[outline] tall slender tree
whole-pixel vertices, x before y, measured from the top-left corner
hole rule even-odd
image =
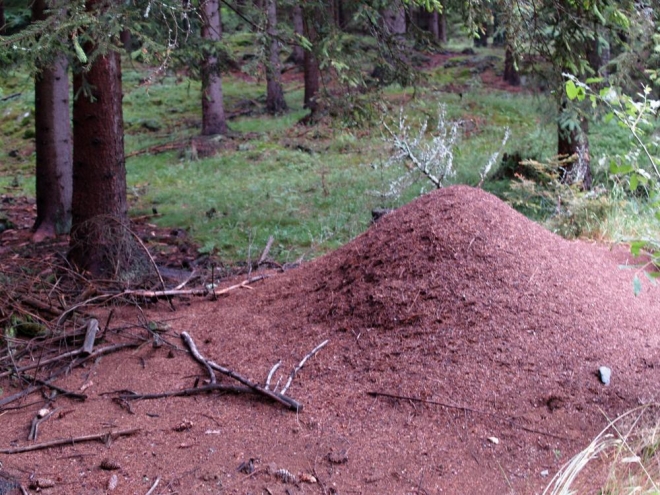
[[[4,6],[4,0],[0,0],[0,35],[3,35],[5,32],[5,23],[6,25]]]
[[[281,79],[280,44],[278,39],[277,20],[277,0],[266,0],[267,35],[266,44],[266,73],[267,87],[266,110],[273,115],[287,111],[287,104],[284,95]]]
[[[324,26],[324,14],[322,6],[317,1],[304,2],[302,6],[303,20],[303,29],[304,35],[311,45],[311,49],[304,50],[304,107],[310,109],[310,114],[303,120],[306,122],[313,122],[318,118],[321,108],[319,96],[321,77],[319,61],[314,49],[320,39],[319,30]]]
[[[226,134],[228,130],[224,107],[222,81],[218,59],[215,46],[222,36],[222,27],[218,0],[203,0],[201,5],[202,25],[202,38],[208,42],[202,66],[202,135],[206,136],[222,134]]]
[[[69,95],[68,62],[65,54],[59,53],[49,64],[42,67],[35,77],[35,130],[36,152],[36,193],[37,215],[34,227],[33,241],[38,242],[69,231],[71,223],[72,179],[72,139],[69,108]],[[46,0],[34,0],[32,7],[32,15],[34,22],[46,19]]]

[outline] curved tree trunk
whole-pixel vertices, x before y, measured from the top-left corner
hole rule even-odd
[[[217,57],[207,55],[202,64],[202,135],[207,136],[227,133],[228,129],[224,109],[222,83]],[[212,42],[220,41],[222,32],[219,5],[218,0],[205,0],[201,5],[203,18],[202,33],[203,39]]]
[[[33,241],[38,242],[70,231],[71,224],[72,176],[72,140],[69,107],[69,96],[68,63],[65,55],[59,55],[53,60],[51,65],[42,69],[35,79],[35,130],[36,152],[36,193],[37,215],[34,227]],[[32,20],[45,20],[46,0],[35,0],[32,6]]]
[[[267,56],[266,72],[267,88],[266,109],[269,114],[278,114],[287,111],[287,104],[285,100],[281,80],[280,46],[277,37],[277,0],[267,0],[267,32],[268,38],[266,42]]]
[[[113,244],[117,244],[127,225],[126,173],[124,151],[122,101],[121,64],[119,53],[112,52],[96,59],[87,73],[74,75],[74,94],[78,95],[73,105],[73,124],[74,144],[72,226],[69,259],[80,268],[96,276],[119,276],[117,261],[108,256]],[[83,90],[83,76],[85,80],[85,88],[91,88],[92,95],[87,95]],[[90,52],[92,47],[86,46],[86,52]]]

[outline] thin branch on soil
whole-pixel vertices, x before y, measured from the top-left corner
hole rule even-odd
[[[175,397],[184,397],[204,394],[215,391],[238,393],[255,393],[253,389],[246,387],[222,384],[215,383],[198,387],[189,388],[180,390],[149,394],[139,394],[128,390],[120,391],[121,393],[117,398],[121,400],[148,400]]]
[[[292,372],[287,382],[283,388],[280,394],[285,394],[291,384],[297,373],[304,365],[308,359],[312,357],[326,345],[330,340],[325,340],[304,357],[296,368]]]
[[[213,369],[234,379],[253,390],[255,393],[263,395],[284,405],[288,408],[297,411],[301,411],[303,407],[302,405],[293,399],[282,394],[268,390],[252,382],[248,379],[237,373],[227,368],[223,367],[212,361],[203,358],[206,363]],[[193,339],[185,332],[181,332],[182,339]]]
[[[9,396],[0,399],[0,408],[16,400],[23,398],[40,389],[42,387],[33,385],[19,392]]]
[[[38,434],[38,429],[41,423],[49,419],[56,411],[60,410],[60,408],[55,408],[47,413],[43,416],[38,415],[34,417],[31,426],[30,432],[28,436],[28,441],[36,441]]]
[[[210,365],[202,356],[199,352],[194,342],[187,332],[183,332],[181,336],[188,348],[190,352],[197,361],[204,366],[209,374],[210,380],[210,384],[212,385],[216,384],[216,377],[215,373],[213,369]]]
[[[37,378],[21,375],[22,379],[28,382],[33,382],[51,389],[56,391],[61,395],[69,397],[75,399],[83,401],[87,399],[87,395],[81,394],[64,389],[51,383],[47,380],[41,380]]]
[[[368,395],[374,397],[386,397],[396,399],[425,403],[442,406],[448,408],[470,412],[478,414],[487,415],[508,421],[510,426],[516,428],[532,433],[535,433],[562,440],[571,440],[570,438],[516,424],[513,420],[515,418],[508,418],[492,413],[475,409],[465,406],[460,406],[437,401],[430,400],[379,392],[370,391],[372,392],[367,392]]]
[[[0,454],[13,454],[45,449],[53,447],[68,445],[73,445],[85,442],[99,440],[106,442],[111,441],[121,436],[130,436],[140,431],[139,427],[130,429],[113,431],[102,433],[49,441],[47,442],[20,447],[5,449],[0,449]]]
[[[442,406],[448,408],[480,414],[501,418],[499,419],[509,419],[487,411],[483,411],[465,406],[461,406],[438,401],[398,395],[380,392],[371,391],[366,394],[373,397],[385,397],[402,400],[408,400],[414,402],[418,402]]]
[[[280,359],[271,369],[267,377],[265,384],[265,389],[268,390],[270,389],[270,384],[272,377],[275,372],[280,366],[282,361]]]
[[[82,348],[83,354],[91,354],[99,327],[98,320],[92,317],[87,323],[86,328],[86,332],[84,342]]]
[[[77,357],[85,353],[82,348],[76,350],[70,351],[48,359],[12,370],[0,373],[0,378],[2,378],[14,374],[22,373],[42,366],[73,357]],[[105,347],[99,348],[88,355],[87,358],[94,358],[103,355],[112,353],[122,349],[138,347],[142,343],[130,342],[109,345]]]
[[[130,296],[146,298],[158,298],[184,295],[189,296],[203,296],[212,295],[216,296],[225,294],[231,291],[241,288],[249,288],[249,285],[260,280],[267,278],[266,274],[255,277],[253,277],[242,282],[223,289],[218,289],[210,291],[206,289],[174,289],[158,291],[146,290],[126,290],[114,296]]]
[[[271,234],[268,239],[264,249],[257,263],[257,267],[265,262],[274,241],[274,237]]]
[[[159,477],[157,477],[154,482],[153,484],[146,494],[147,495],[151,495],[155,490],[159,484],[161,478]]]

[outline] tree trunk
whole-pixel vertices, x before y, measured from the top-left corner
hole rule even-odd
[[[207,136],[221,134],[226,134],[228,129],[224,109],[222,83],[217,57],[206,54],[202,65],[202,135]],[[202,38],[210,43],[220,41],[222,32],[219,5],[219,0],[205,0],[202,4]]]
[[[119,260],[112,256],[122,238],[126,236],[127,218],[126,179],[123,132],[121,65],[119,53],[111,52],[96,59],[88,72],[74,74],[74,93],[77,97],[74,102],[73,115],[74,152],[73,175],[72,228],[69,258],[79,269],[87,271],[96,277],[105,276],[117,277],[126,266],[119,264]],[[92,47],[85,46],[87,54],[92,51]],[[83,87],[91,91],[91,95],[85,94]],[[87,5],[94,4],[96,0],[90,0]]]
[[[440,24],[439,26],[440,15],[438,11],[434,9],[429,15],[429,31],[434,41],[440,41]]]
[[[511,47],[507,45],[505,53],[504,70],[503,80],[513,86],[520,86],[521,82],[519,73],[516,67],[515,62],[513,51]]]
[[[266,49],[267,53],[266,72],[267,88],[266,109],[269,114],[278,114],[287,111],[287,104],[285,100],[281,80],[280,46],[277,36],[277,0],[267,0],[267,32]]]
[[[304,36],[304,26],[302,9],[300,3],[296,3],[293,7],[292,12],[292,21],[295,34],[300,36]],[[305,51],[300,44],[296,43],[293,47],[291,57],[295,64],[302,66],[304,63]]]
[[[439,17],[439,40],[443,43],[447,43],[448,39],[448,31],[447,20],[446,5],[444,2],[442,5],[442,10]]]
[[[314,51],[315,46],[318,40],[318,31],[317,24],[322,21],[322,13],[319,6],[315,5],[311,5],[303,9],[303,21],[304,35],[311,44],[313,48],[304,52],[304,107],[310,109],[310,114],[303,119],[303,122],[315,122],[318,118],[320,110],[320,104],[318,99],[320,87],[320,69],[318,60]]]
[[[406,34],[406,18],[404,5],[397,1],[392,6],[383,12],[383,21],[388,35],[395,36]]]
[[[35,130],[36,152],[36,193],[37,215],[34,227],[33,242],[39,242],[47,238],[52,238],[59,234],[68,233],[71,226],[72,178],[72,140],[69,107],[69,82],[67,73],[68,65],[66,56],[58,55],[48,67],[43,67],[35,79]],[[46,0],[35,0],[32,6],[32,16],[34,21],[45,19]]]
[[[5,33],[5,25],[6,23],[4,11],[4,0],[0,0],[0,35],[4,35]]]
[[[587,190],[591,189],[592,181],[592,173],[590,165],[590,154],[588,136],[588,121],[583,119],[579,128],[568,131],[558,126],[558,154],[566,156],[576,156],[576,160],[564,168],[564,174],[562,178],[562,182],[568,184],[574,184],[581,183],[583,188]]]

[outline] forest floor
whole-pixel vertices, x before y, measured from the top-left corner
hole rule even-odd
[[[565,462],[582,449],[617,415],[657,400],[660,377],[660,291],[648,283],[636,298],[632,289],[633,271],[619,268],[631,261],[625,248],[562,239],[529,220],[492,195],[467,186],[453,186],[422,197],[388,215],[339,250],[294,269],[255,270],[249,275],[266,277],[216,298],[183,296],[165,300],[134,299],[134,304],[107,304],[79,309],[98,317],[104,338],[95,348],[144,339],[141,345],[89,360],[56,380],[60,393],[36,385],[33,393],[0,407],[0,494],[20,493],[20,486],[53,494],[203,494],[539,494]],[[203,356],[262,385],[276,362],[283,362],[271,380],[279,389],[302,358],[324,341],[329,342],[305,362],[285,395],[304,406],[297,413],[260,394],[219,392],[135,401],[129,395],[192,389],[206,384],[210,374],[186,350],[181,333],[188,332]],[[0,234],[0,262],[4,268],[19,259],[47,262],[49,257],[28,242],[34,206],[29,201],[7,200],[5,207],[15,227]],[[49,347],[32,339],[23,358],[11,366],[21,367],[80,347],[63,340]],[[579,493],[593,492],[607,472],[607,463],[594,462]],[[173,235],[143,223],[137,230],[147,245]],[[33,419],[43,407],[55,412],[40,425],[36,441],[26,440]],[[16,379],[0,378],[1,401],[23,389]],[[74,359],[36,367],[36,377],[45,381],[55,369]],[[190,245],[172,243],[171,257],[192,255]],[[600,366],[612,368],[611,384],[604,385],[597,374]],[[33,443],[44,448],[19,454],[10,451]],[[246,274],[222,282],[222,288],[245,281]],[[72,439],[97,434],[106,442]],[[218,372],[218,384],[238,384]],[[53,254],[65,249],[62,241],[51,246]],[[85,395],[85,401],[64,394],[63,390]]]

